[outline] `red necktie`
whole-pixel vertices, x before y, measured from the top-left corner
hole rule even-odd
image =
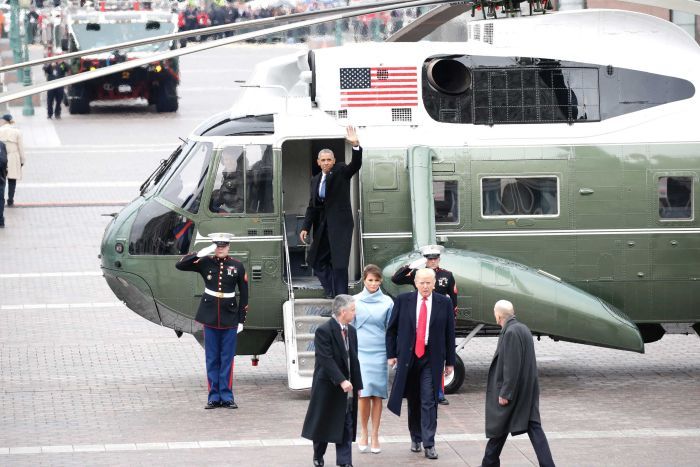
[[[427,307],[426,298],[422,298],[422,301],[419,314],[417,327],[416,332],[415,354],[419,359],[424,355],[425,351],[425,341],[427,322]]]

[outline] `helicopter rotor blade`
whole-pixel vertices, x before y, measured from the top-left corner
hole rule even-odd
[[[89,55],[163,42],[183,39],[196,36],[233,31],[246,28],[256,28],[275,23],[290,23],[312,18],[334,15],[339,13],[358,10],[363,8],[391,6],[395,9],[404,8],[400,5],[407,3],[407,0],[383,0],[375,3],[339,7],[325,10],[298,13],[282,16],[258,19],[236,23],[214,26],[188,31],[184,31],[147,38],[129,41],[116,44],[57,55],[13,64],[0,67],[0,73],[27,67],[37,66],[58,61],[62,61]]]
[[[700,2],[696,0],[620,0],[621,2],[657,7],[670,10],[683,11],[695,15],[700,15]]]
[[[247,40],[332,21],[395,9],[392,7],[382,6],[325,16],[319,18],[295,22],[291,24],[272,27],[261,30],[187,47],[183,49],[177,49],[151,55],[143,58],[131,60],[117,64],[77,74],[35,85],[26,87],[20,91],[0,94],[0,104],[6,102],[54,89],[128,70],[152,63],[202,51]],[[415,0],[402,3],[402,8],[406,8],[456,2],[449,0]]]

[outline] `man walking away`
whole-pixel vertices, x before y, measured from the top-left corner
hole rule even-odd
[[[494,314],[497,324],[502,327],[499,337],[497,348],[489,370],[486,396],[485,427],[486,435],[489,439],[482,462],[482,467],[500,467],[500,454],[510,432],[514,436],[527,432],[541,467],[555,467],[546,436],[541,427],[539,408],[539,389],[535,351],[531,332],[527,326],[517,321],[512,303],[506,300],[499,300],[494,307]]]

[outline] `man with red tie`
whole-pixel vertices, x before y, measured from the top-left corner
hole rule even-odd
[[[402,400],[405,396],[408,400],[408,424],[411,437],[411,451],[421,452],[421,444],[426,458],[437,459],[434,440],[437,424],[438,391],[441,386],[443,371],[446,376],[452,373],[456,358],[454,342],[455,338],[453,306],[449,298],[441,294],[433,293],[436,284],[435,271],[428,268],[417,270],[415,277],[415,284],[417,291],[401,294],[396,298],[386,335],[386,341],[388,364],[396,367],[396,374],[387,406],[390,411],[400,416]]]

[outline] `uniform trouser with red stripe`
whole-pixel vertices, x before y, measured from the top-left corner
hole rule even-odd
[[[208,402],[222,402],[233,401],[232,382],[233,378],[234,362],[237,340],[237,328],[220,329],[204,326],[205,353],[209,393],[208,398]]]

